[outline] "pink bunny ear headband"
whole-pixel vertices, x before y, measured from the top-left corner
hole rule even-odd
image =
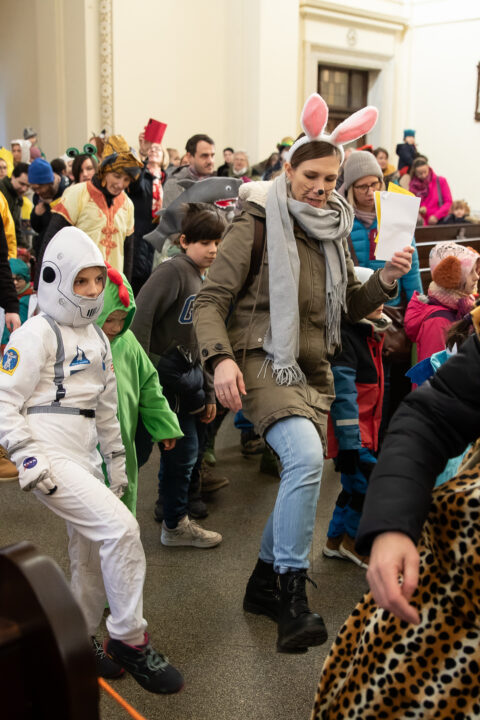
[[[355,140],[367,133],[375,126],[378,116],[378,109],[373,106],[368,106],[356,112],[337,126],[331,134],[323,134],[328,118],[328,107],[325,101],[318,93],[313,93],[306,101],[301,116],[300,122],[305,134],[292,145],[285,159],[290,162],[293,155],[299,147],[309,142],[318,141],[327,142],[340,150],[342,163],[344,158],[344,151],[342,145]]]

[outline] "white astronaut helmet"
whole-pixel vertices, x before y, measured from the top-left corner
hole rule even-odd
[[[68,227],[62,229],[55,235],[47,246],[43,257],[37,293],[39,309],[51,317],[60,324],[76,327],[83,326],[96,321],[103,309],[104,289],[97,298],[90,298],[79,295],[74,292],[74,280],[81,270],[91,267],[101,267],[106,277],[106,269],[105,262],[99,249],[85,232],[75,227]]]

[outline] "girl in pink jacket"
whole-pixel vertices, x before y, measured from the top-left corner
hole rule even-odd
[[[427,296],[415,292],[408,305],[405,316],[405,331],[409,338],[417,344],[417,356],[419,362],[437,352],[445,349],[446,332],[452,324],[471,311],[474,305],[480,271],[480,255],[472,249],[462,246],[454,241],[438,242],[430,252],[429,262],[432,280],[429,286]]]
[[[420,213],[423,216],[425,225],[435,225],[449,214],[452,201],[452,197],[449,186],[446,179],[435,174],[425,157],[420,156],[412,163],[412,180],[410,181],[409,190],[417,196],[421,198]]]

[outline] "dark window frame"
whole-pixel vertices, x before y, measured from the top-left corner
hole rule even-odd
[[[327,63],[318,63],[317,74],[317,91],[322,96],[321,75],[322,70],[348,72],[348,84],[347,97],[348,107],[342,107],[331,105],[329,107],[329,126],[333,120],[336,126],[354,112],[366,106],[367,105],[368,91],[369,71],[361,68],[335,65],[331,65]],[[363,77],[363,100],[360,106],[353,107],[351,102],[352,98],[352,79],[354,73],[361,73]],[[366,142],[366,135],[356,141],[357,147],[364,145]]]

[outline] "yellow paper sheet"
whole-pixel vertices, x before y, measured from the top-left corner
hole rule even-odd
[[[394,192],[407,195],[414,196],[414,193],[413,193],[398,185],[394,183],[390,182],[389,183],[387,190],[389,192]]]

